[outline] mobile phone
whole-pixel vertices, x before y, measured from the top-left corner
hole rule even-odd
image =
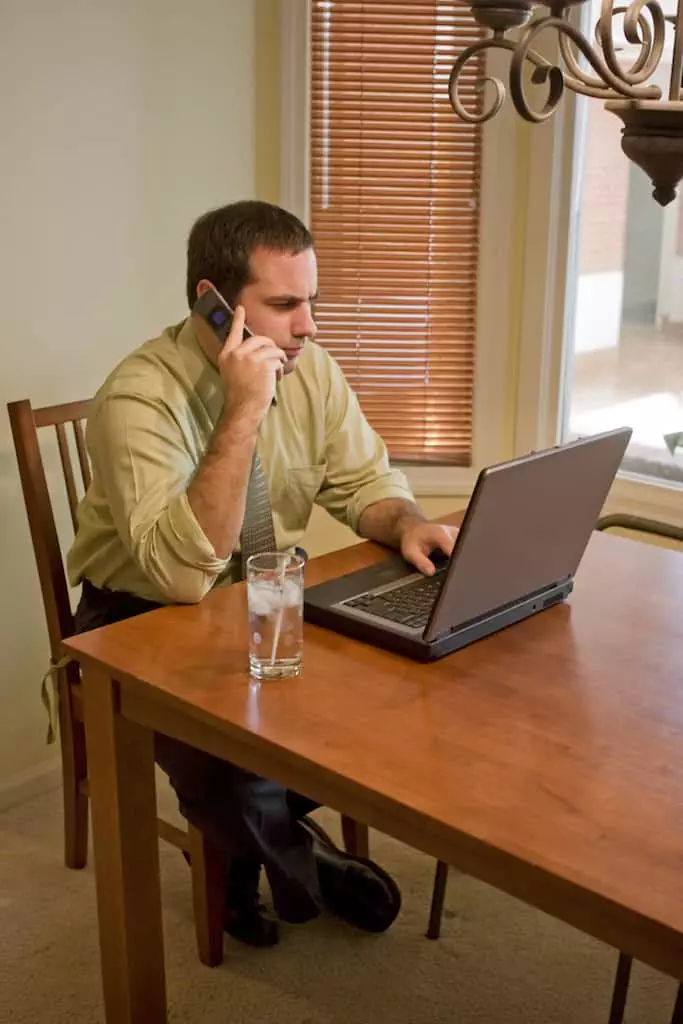
[[[231,329],[234,313],[230,306],[216,289],[212,287],[196,300],[192,310],[193,314],[201,317],[207,324],[219,342],[223,345]],[[243,334],[244,341],[251,336],[250,330],[245,326]]]

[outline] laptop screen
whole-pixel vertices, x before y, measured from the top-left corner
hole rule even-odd
[[[631,429],[625,428],[579,440],[483,470],[480,474],[455,546],[448,573],[424,634],[428,642],[446,631],[574,576],[630,439]]]

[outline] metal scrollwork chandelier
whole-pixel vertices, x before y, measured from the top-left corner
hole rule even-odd
[[[498,113],[506,99],[506,88],[501,80],[489,75],[475,84],[478,92],[488,84],[493,87],[493,101],[485,95],[482,109],[468,110],[463,104],[459,89],[464,64],[477,53],[498,49],[510,52],[509,90],[516,111],[529,122],[542,122],[554,115],[566,87],[579,94],[604,100],[607,108],[623,120],[622,147],[625,154],[645,171],[654,185],[653,197],[663,206],[672,201],[683,175],[683,0],[678,0],[676,16],[665,15],[658,0],[635,0],[627,6],[615,6],[613,0],[604,0],[595,32],[595,46],[569,21],[571,8],[587,0],[541,3],[536,0],[468,0],[475,20],[494,34],[471,45],[458,58],[449,77],[450,101],[458,117],[473,124],[488,121]],[[675,28],[668,98],[663,100],[660,86],[647,83],[658,68],[665,50],[667,23]],[[533,49],[540,35],[548,30],[557,34],[563,68],[552,64]],[[628,68],[618,61],[614,33],[615,18],[623,16],[622,31],[626,41],[637,50]],[[541,110],[531,107],[524,75],[534,84],[545,87],[545,103]],[[549,12],[530,22],[535,7],[547,7]],[[506,32],[522,29],[515,39],[508,38]],[[578,54],[584,58],[592,73],[582,66]]]

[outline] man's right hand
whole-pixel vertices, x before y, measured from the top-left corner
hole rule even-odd
[[[237,306],[235,310],[231,330],[218,357],[218,367],[224,388],[226,409],[232,412],[244,411],[253,415],[260,422],[265,415],[273,399],[279,373],[286,359],[285,353],[268,337],[255,335],[243,340],[245,321],[245,307]]]

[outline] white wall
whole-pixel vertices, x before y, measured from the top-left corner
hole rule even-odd
[[[680,326],[683,322],[683,200],[681,196],[682,191],[679,187],[677,199],[664,209],[664,229],[662,235],[662,244],[658,295],[657,299],[656,322],[659,329],[666,324]]]
[[[29,396],[35,404],[49,404],[89,396],[119,357],[184,314],[184,244],[192,219],[213,205],[254,194],[254,7],[246,0],[3,0],[0,39],[0,234],[2,372],[0,376],[0,552],[3,585],[0,591],[0,702],[0,787],[54,758],[57,750],[44,746],[45,721],[37,690],[48,660],[45,624],[4,403]]]
[[[581,353],[616,347],[619,342],[622,314],[622,305],[624,282],[624,275],[622,271],[610,271],[609,272],[582,274],[578,275],[574,324],[573,355]]]

